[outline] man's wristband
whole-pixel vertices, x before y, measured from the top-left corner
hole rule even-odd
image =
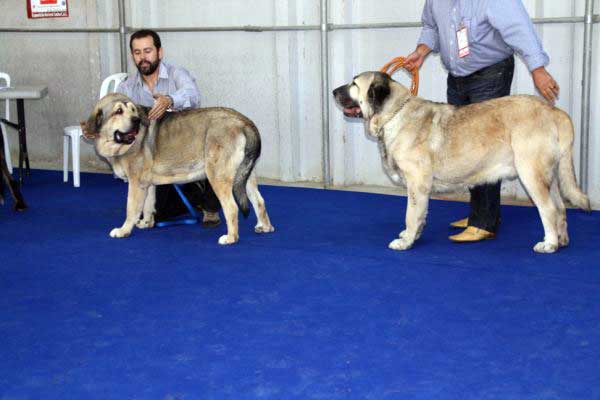
[[[170,100],[170,104],[168,106],[166,110],[167,112],[171,112],[175,111],[173,109],[174,102],[173,98],[169,95],[164,96],[166,97]]]

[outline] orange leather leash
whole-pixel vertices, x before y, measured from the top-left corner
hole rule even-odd
[[[396,57],[386,64],[380,69],[380,72],[388,74],[391,77],[395,71],[403,67],[404,62],[406,57]],[[407,69],[410,73],[412,77],[411,92],[415,97],[418,92],[419,80],[419,76],[418,69],[414,68],[416,69],[410,70]]]

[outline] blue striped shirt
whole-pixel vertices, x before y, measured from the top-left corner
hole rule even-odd
[[[135,75],[131,76],[119,85],[117,92],[124,94],[133,100],[134,103],[148,107],[152,107],[154,103],[153,94],[170,95],[174,101],[171,107],[174,111],[180,111],[187,108],[195,108],[199,106],[199,92],[195,80],[187,70],[181,67],[171,65],[161,61],[159,68],[159,75],[153,93],[143,81],[139,70]]]
[[[505,59],[516,52],[521,56],[530,71],[548,64],[549,58],[545,52],[528,14],[521,0],[426,0],[422,15],[423,28],[417,44],[425,44],[434,52],[439,52],[443,63],[448,71],[454,76],[465,76]],[[462,58],[458,57],[457,31],[461,25],[467,27],[470,54]]]

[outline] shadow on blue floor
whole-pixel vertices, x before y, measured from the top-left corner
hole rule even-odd
[[[205,229],[198,225],[134,231],[129,239],[110,239],[107,233],[124,221],[126,184],[109,175],[83,174],[81,189],[61,182],[61,172],[33,171],[22,190],[30,209],[14,214],[7,203],[0,210],[0,399],[149,399],[172,400],[195,399],[587,399],[600,399],[600,213],[567,212],[572,245],[553,255],[536,255],[531,247],[544,236],[535,207],[503,207],[503,223],[498,239],[466,246],[449,243],[447,223],[467,214],[467,204],[432,200],[425,234],[411,251],[389,251],[386,246],[402,229],[406,201],[403,197],[347,192],[261,186],[276,233],[265,235],[254,234],[255,216],[240,221],[240,243],[226,248],[216,243],[226,228]]]

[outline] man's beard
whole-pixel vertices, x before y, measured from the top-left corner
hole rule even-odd
[[[157,59],[156,61],[152,63],[153,62],[142,61],[138,64],[136,66],[138,70],[141,74],[146,75],[146,76],[151,75],[155,72],[159,65],[161,60]]]

